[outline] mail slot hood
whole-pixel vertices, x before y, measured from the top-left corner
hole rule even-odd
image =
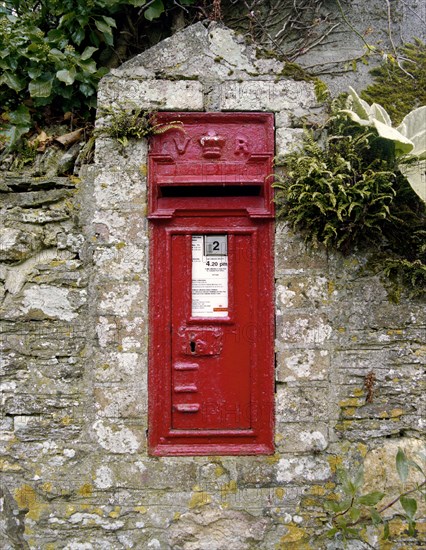
[[[272,187],[274,144],[274,119],[271,113],[159,113],[158,123],[175,123],[175,127],[162,134],[155,135],[150,141],[149,160],[149,219],[167,218],[195,211],[208,210],[211,214],[214,209],[240,214],[244,212],[251,217],[269,218],[274,214]]]

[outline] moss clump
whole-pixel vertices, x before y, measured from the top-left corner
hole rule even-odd
[[[280,72],[280,76],[291,78],[296,81],[302,81],[313,82],[317,101],[322,102],[326,101],[329,97],[329,91],[327,86],[322,80],[315,76],[310,75],[304,68],[296,63],[286,62],[284,67],[282,71]]]
[[[286,62],[284,67],[280,74],[282,76],[289,77],[297,81],[311,81],[315,78],[308,74],[305,69],[296,63]]]
[[[371,103],[379,103],[386,109],[395,125],[399,124],[407,113],[418,107],[426,104],[426,44],[417,38],[414,43],[405,44],[400,50],[401,56],[404,60],[402,64],[403,70],[394,62],[387,62],[372,70],[371,73],[374,77],[374,83],[366,88],[361,94],[361,98]]]

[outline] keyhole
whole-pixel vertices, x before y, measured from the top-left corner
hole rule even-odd
[[[196,349],[196,343],[195,341],[191,341],[190,344],[190,349],[191,353],[195,353]]]

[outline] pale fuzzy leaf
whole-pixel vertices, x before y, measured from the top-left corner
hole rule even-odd
[[[347,109],[339,111],[345,113],[355,122],[363,126],[368,126],[372,125],[371,121],[368,119],[366,120],[359,117],[357,113],[351,110]]]
[[[426,158],[426,106],[422,106],[412,111],[406,115],[401,123],[397,128],[400,133],[412,141],[414,145],[414,149],[410,153],[410,157]]]
[[[376,119],[380,122],[389,126],[392,126],[392,122],[387,112],[381,105],[374,103],[371,106],[371,114],[372,118]]]
[[[406,177],[410,184],[413,189],[420,198],[426,203],[426,160],[419,160],[418,162],[411,164],[399,164],[399,168],[402,174]]]
[[[353,111],[362,119],[368,121],[370,117],[370,105],[365,101],[361,99],[353,88],[349,86],[350,93],[349,94],[349,102]]]
[[[395,153],[397,157],[411,152],[414,147],[413,143],[409,139],[402,135],[399,131],[392,127],[382,123],[375,119],[373,119],[373,123],[378,132],[380,136],[386,139],[393,141],[395,145]]]

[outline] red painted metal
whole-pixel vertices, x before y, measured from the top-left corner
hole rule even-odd
[[[271,183],[274,144],[273,115],[264,113],[161,113],[160,122],[182,121],[182,127],[154,137],[150,143],[149,162],[150,276],[149,423],[148,440],[150,455],[268,454],[273,452],[273,358],[274,340],[273,273],[273,210]],[[226,236],[228,263],[228,303],[220,317],[198,317],[192,309],[192,236]]]

